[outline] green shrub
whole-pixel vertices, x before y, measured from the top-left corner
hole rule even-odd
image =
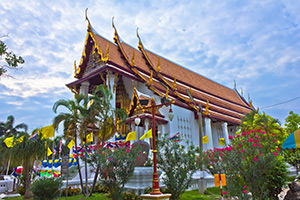
[[[66,188],[63,188],[62,191],[62,196],[66,196],[66,192],[68,192],[67,195],[68,196],[78,195],[81,194],[81,189],[79,188],[71,188],[71,186],[69,186],[67,191]]]
[[[31,191],[32,191],[34,195],[34,199],[43,200],[50,200],[54,199],[59,196],[59,194],[60,188],[62,184],[62,180],[59,178],[54,178],[56,177],[50,178],[44,177],[35,181],[31,186]]]

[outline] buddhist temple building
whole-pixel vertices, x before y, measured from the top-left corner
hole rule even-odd
[[[128,132],[136,130],[137,140],[148,130],[152,128],[152,122],[153,118],[149,109],[138,109],[151,104],[151,100],[154,99],[156,105],[168,102],[172,102],[172,106],[163,106],[155,112],[155,123],[156,129],[162,133],[168,133],[172,135],[179,133],[180,137],[190,141],[204,150],[222,147],[219,142],[224,140],[225,144],[229,144],[228,136],[234,134],[241,121],[242,117],[253,109],[251,105],[241,96],[235,88],[232,89],[218,83],[194,72],[175,63],[160,56],[148,50],[137,32],[137,44],[136,49],[122,41],[115,25],[112,22],[112,32],[114,32],[114,37],[108,40],[97,33],[92,27],[90,22],[87,17],[88,27],[83,52],[79,65],[74,64],[75,72],[74,76],[76,80],[66,85],[74,92],[82,93],[87,95],[92,92],[95,86],[103,84],[107,86],[113,95],[112,106],[115,108],[125,108],[128,114],[128,118],[119,130],[114,139],[112,140],[125,139]],[[175,116],[172,121],[167,117],[171,108]],[[140,124],[137,127],[135,120],[138,116],[141,120]],[[209,140],[203,143],[203,137]],[[151,139],[144,140],[151,143]]]

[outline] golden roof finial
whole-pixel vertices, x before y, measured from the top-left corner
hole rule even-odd
[[[160,70],[160,56],[158,59],[157,69],[156,72],[159,72]]]
[[[153,71],[151,69],[151,72],[149,80],[149,85],[152,85],[153,79]]]
[[[166,95],[166,99],[167,101],[169,97],[168,96],[169,91],[169,87],[167,87]]]
[[[77,72],[76,60],[74,60],[74,75],[76,78]]]
[[[172,87],[174,91],[176,88],[176,77],[174,77],[173,87]]]
[[[211,114],[209,112],[209,100],[207,99],[206,107],[205,108],[205,112],[204,110],[203,114],[207,115]]]
[[[89,32],[91,29],[91,25],[89,20],[87,16],[87,12],[88,8],[86,8],[85,13],[85,17],[88,22],[88,28]]]
[[[139,37],[138,30],[140,28],[137,28],[136,33],[139,40],[139,43],[138,48],[141,52],[143,48],[143,47],[140,36]]]
[[[113,27],[115,31],[114,36],[114,41],[116,44],[119,39],[119,37],[117,31],[117,30],[114,24],[114,17],[112,17],[112,27]]]
[[[106,60],[110,59],[109,58],[109,43],[107,43],[106,54]]]
[[[135,66],[135,60],[134,62],[135,54],[135,50],[133,50],[133,55],[131,61],[131,66]]]

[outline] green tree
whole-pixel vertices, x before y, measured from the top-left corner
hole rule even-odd
[[[16,136],[23,131],[26,132],[28,128],[28,127],[26,124],[22,123],[15,126],[15,118],[11,115],[7,117],[7,121],[5,122],[0,122],[0,137],[4,136],[3,137],[3,142],[4,140],[4,139],[10,136]],[[9,148],[3,143],[2,142],[1,154],[2,166],[2,170],[1,174],[3,175],[5,172],[6,166],[8,166],[9,158],[10,160]]]
[[[62,107],[66,108],[67,112],[62,112],[55,116],[53,120],[53,124],[56,130],[61,122],[63,122],[64,132],[64,134],[65,138],[69,138],[70,140],[74,139],[75,141],[75,148],[77,149],[78,146],[77,141],[77,132],[82,132],[80,129],[82,128],[81,124],[82,120],[81,113],[84,113],[84,107],[82,107],[82,101],[87,101],[86,96],[82,94],[77,94],[79,95],[75,95],[75,99],[73,100],[66,100],[62,99],[57,101],[53,106],[53,109],[54,113],[57,113],[57,108]],[[81,188],[82,191],[85,196],[86,194],[83,186],[82,177],[80,163],[78,160],[78,171],[80,180]]]
[[[165,135],[164,137],[158,137],[157,142],[156,140],[158,154],[157,155],[157,164],[158,168],[165,172],[165,177],[163,177],[163,182],[166,186],[166,191],[172,194],[171,199],[180,199],[185,190],[190,186],[192,179],[193,174],[198,170],[199,170],[202,164],[202,155],[199,148],[197,148],[192,144],[187,143],[188,146],[182,145],[178,142],[171,140]],[[198,156],[195,154],[198,153]]]
[[[90,97],[90,101],[94,103],[90,106],[90,110],[91,115],[89,115],[94,117],[93,124],[93,132],[99,133],[95,135],[99,140],[103,148],[104,142],[113,137],[117,130],[118,125],[126,120],[127,114],[124,109],[115,108],[111,105],[112,95],[110,91],[107,87],[101,85],[97,86],[93,93]],[[92,195],[93,190],[95,186],[98,176],[100,168],[100,160],[96,159],[94,163],[96,167],[96,171],[91,191],[90,190],[90,195]],[[99,152],[101,155],[101,148]]]
[[[296,112],[295,114],[292,110],[291,112],[290,110],[289,115],[285,120],[285,128],[286,126],[285,131],[289,134],[290,134],[294,132],[299,129],[300,123],[300,117]]]
[[[24,195],[24,199],[29,198],[31,198],[32,194],[30,190],[32,173],[33,165],[36,159],[40,159],[44,156],[45,150],[45,140],[40,139],[43,136],[39,135],[36,139],[32,140],[31,140],[29,135],[26,133],[21,133],[19,138],[23,136],[23,141],[16,142],[16,143],[11,149],[11,154],[13,159],[22,160],[23,164],[23,171],[25,178],[25,188],[26,190]]]
[[[8,49],[7,45],[2,41],[0,39],[0,60],[2,60],[2,58],[5,62],[3,65],[1,62],[0,67],[0,77],[6,73],[8,71],[6,70],[10,68],[14,69],[17,68],[19,64],[23,64],[24,62],[23,58],[20,55],[19,57],[14,54],[13,52],[9,52]]]

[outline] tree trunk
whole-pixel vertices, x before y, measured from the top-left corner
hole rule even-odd
[[[97,167],[93,182],[93,183],[89,196],[91,196],[95,187],[97,180],[99,172],[100,166],[100,164],[97,164]]]
[[[4,175],[5,174],[6,164],[6,160],[4,158],[2,161],[3,165],[1,173],[1,175]]]
[[[81,172],[80,163],[79,156],[77,156],[77,160],[78,164],[77,167],[78,165],[79,179],[80,177],[81,190],[84,196],[86,196],[86,193],[85,193],[83,184]],[[77,137],[75,134],[75,142],[76,154],[77,152]]]
[[[33,195],[30,189],[31,183],[30,168],[29,164],[30,166],[29,159],[27,158],[25,158],[24,162],[24,166],[25,182],[25,190],[24,199],[28,199],[32,197]]]
[[[85,178],[86,186],[85,184],[86,188],[86,195],[88,195],[89,194],[88,189],[88,184],[87,169],[87,134],[85,130]]]

